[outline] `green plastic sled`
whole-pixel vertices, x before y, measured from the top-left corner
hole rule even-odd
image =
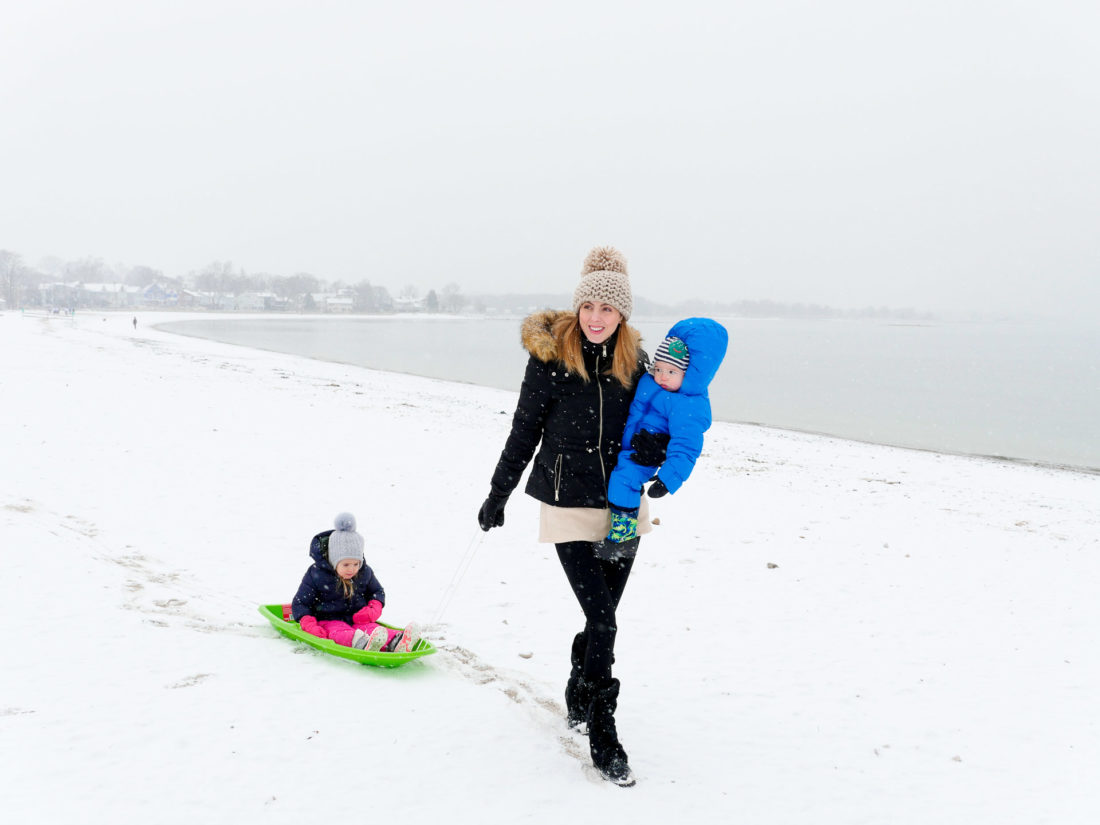
[[[331,640],[319,638],[301,629],[300,625],[291,618],[288,605],[278,604],[269,604],[259,606],[259,611],[279,633],[291,639],[302,642],[324,653],[356,662],[360,664],[381,667],[398,667],[421,657],[433,654],[437,651],[434,646],[425,639],[421,638],[411,652],[386,652],[361,650],[341,645]],[[388,624],[379,622],[384,626],[395,629],[401,629]]]

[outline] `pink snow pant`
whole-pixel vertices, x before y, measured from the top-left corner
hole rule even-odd
[[[339,620],[322,620],[317,623],[327,632],[328,638],[341,645],[350,647],[356,629],[361,629],[368,635],[377,627],[382,626],[377,623],[359,623],[352,625]],[[387,645],[400,631],[383,627],[387,632]]]

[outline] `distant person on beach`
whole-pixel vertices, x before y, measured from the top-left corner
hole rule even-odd
[[[622,449],[610,478],[608,494],[611,523],[607,537],[597,545],[597,553],[604,558],[615,558],[637,542],[639,509],[644,483],[654,479],[648,490],[648,497],[657,498],[677,491],[689,476],[702,450],[704,434],[712,423],[708,388],[725,356],[729,334],[721,324],[709,318],[689,318],[675,324],[657,348],[652,369],[640,379],[623,435],[623,443],[628,445],[635,434],[642,430],[669,436],[665,460],[659,468],[635,463],[633,450],[627,445]]]
[[[626,753],[618,739],[614,716],[621,683],[612,677],[617,609],[634,562],[633,552],[609,561],[596,557],[593,546],[607,534],[610,522],[606,480],[618,457],[630,407],[648,359],[640,345],[640,332],[626,324],[633,307],[625,257],[613,247],[596,247],[585,259],[570,311],[542,311],[527,317],[521,325],[521,343],[530,355],[508,438],[491,479],[490,492],[477,514],[482,530],[504,525],[504,506],[533,457],[534,463],[524,491],[541,503],[539,542],[555,543],[558,558],[586,619],[584,629],[572,640],[572,670],[564,692],[569,725],[587,724],[592,761],[604,777],[622,786],[634,784]],[[661,465],[665,457],[659,437],[639,432],[632,444],[635,460],[647,466]],[[650,530],[643,503],[638,521],[637,534]]]
[[[385,605],[385,592],[373,571],[365,562],[363,537],[356,532],[355,517],[349,513],[340,513],[335,520],[335,529],[320,533],[313,537],[310,548],[313,564],[306,572],[292,602],[292,614],[303,630],[323,639],[327,638],[339,644],[369,651],[398,652],[411,652],[421,636],[417,624],[410,623],[403,631],[385,627],[377,622]]]

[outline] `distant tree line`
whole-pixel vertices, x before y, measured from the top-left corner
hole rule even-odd
[[[73,306],[87,306],[95,298],[81,295],[78,285],[105,284],[141,289],[155,285],[178,295],[188,291],[218,298],[208,304],[214,308],[232,308],[232,303],[220,298],[253,294],[276,296],[279,307],[303,311],[321,310],[324,296],[339,296],[350,299],[348,310],[360,312],[388,312],[396,309],[459,313],[469,304],[457,283],[449,283],[421,298],[416,287],[407,286],[394,298],[387,288],[364,279],[354,282],[330,280],[308,273],[282,275],[251,273],[229,261],[216,261],[183,276],[171,276],[151,266],[108,265],[102,259],[90,257],[71,261],[50,257],[33,266],[26,264],[19,253],[0,249],[0,295],[6,308],[37,307],[49,303],[60,290],[42,288],[51,284],[64,284],[71,288],[60,291]],[[196,306],[208,306],[200,300]]]
[[[43,306],[56,299],[57,291],[41,288],[49,284],[113,284],[142,289],[153,286],[179,294],[190,291],[210,298],[189,304],[196,307],[234,309],[233,295],[271,295],[277,308],[301,312],[332,311],[337,306],[343,311],[378,313],[397,311],[491,314],[524,314],[538,309],[570,306],[571,295],[563,293],[509,293],[465,295],[457,283],[451,282],[422,296],[416,286],[404,286],[394,298],[387,288],[364,279],[353,283],[340,280],[327,280],[309,273],[282,275],[248,272],[229,261],[216,261],[184,276],[173,277],[151,266],[107,265],[102,259],[89,257],[67,262],[51,256],[35,266],[27,265],[18,253],[0,249],[0,305],[8,309]],[[811,303],[785,303],[768,300],[747,300],[732,302],[689,300],[667,305],[634,295],[634,316],[683,317],[694,315],[761,318],[934,320],[934,315],[909,308],[867,307],[856,309],[842,309]],[[70,306],[102,306],[71,288],[62,291]]]

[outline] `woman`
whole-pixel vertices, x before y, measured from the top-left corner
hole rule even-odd
[[[620,684],[611,674],[616,626],[615,613],[631,570],[636,542],[622,556],[607,560],[596,557],[593,545],[608,533],[607,483],[621,446],[620,442],[637,382],[648,360],[640,345],[640,333],[626,324],[632,311],[632,299],[625,258],[612,247],[596,247],[586,257],[573,299],[573,312],[540,311],[524,320],[521,330],[522,343],[530,355],[508,439],[491,480],[491,491],[477,515],[483,531],[504,524],[504,505],[534,455],[535,461],[525,491],[541,502],[539,541],[554,543],[565,574],[585,615],[585,629],[574,638],[571,673],[565,695],[570,726],[586,721],[593,763],[607,779],[622,785],[634,784],[625,752],[617,739],[614,717]],[[661,438],[643,432],[632,441],[637,462],[655,467],[665,459]],[[650,530],[644,503],[639,516],[639,535]]]

